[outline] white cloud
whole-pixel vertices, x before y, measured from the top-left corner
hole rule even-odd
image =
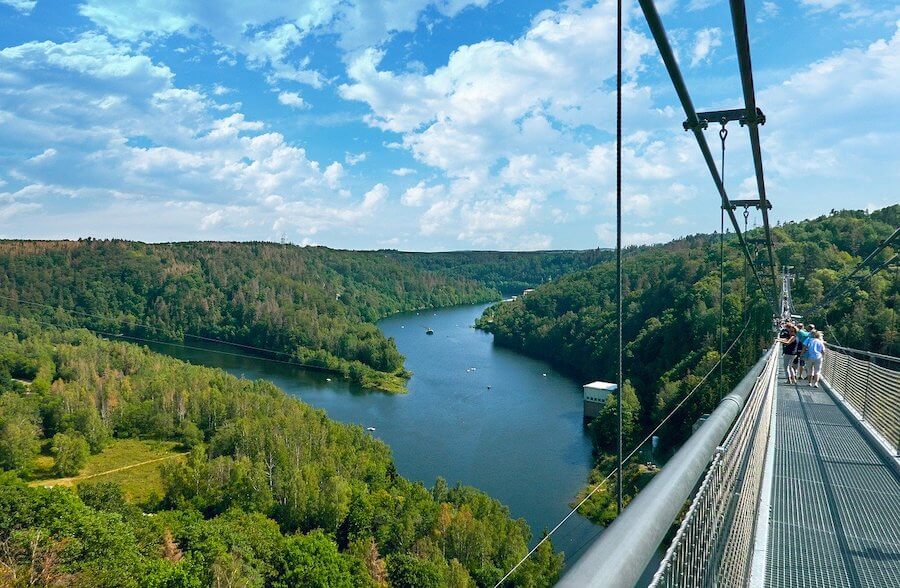
[[[28,202],[13,202],[8,204],[0,205],[0,221],[6,221],[13,217],[41,209],[40,203]],[[4,196],[1,193],[0,196]]]
[[[320,163],[309,158],[305,149],[291,144],[279,133],[266,130],[266,125],[237,111],[222,117],[215,102],[199,90],[176,87],[172,72],[124,44],[114,43],[102,35],[88,34],[68,43],[36,42],[0,49],[0,111],[3,121],[5,151],[19,155],[6,159],[6,178],[12,182],[0,196],[5,205],[0,220],[47,205],[55,200],[75,198],[80,200],[78,213],[46,214],[45,231],[64,230],[69,222],[93,233],[109,235],[109,227],[131,227],[139,236],[155,226],[161,236],[181,226],[186,235],[198,228],[225,237],[234,229],[270,230],[276,224],[309,230],[356,226],[387,197],[384,186],[377,185],[358,201],[343,184],[344,168],[340,162]],[[143,226],[112,215],[140,214]],[[338,199],[345,203],[339,206],[325,203]]]
[[[361,207],[368,212],[371,211],[388,198],[389,190],[387,186],[381,183],[377,183],[372,189],[365,193]]]
[[[25,14],[29,14],[33,10],[37,3],[37,0],[0,0],[0,4],[4,4],[9,6],[16,10]]]
[[[721,46],[722,42],[722,30],[717,28],[705,28],[700,30],[695,33],[693,49],[691,55],[691,67],[695,67],[700,64],[708,61],[717,47]]]
[[[523,205],[527,194],[553,194],[586,201],[598,197],[608,183],[612,161],[609,143],[596,144],[592,137],[586,140],[581,130],[587,127],[606,132],[613,128],[614,97],[606,83],[614,76],[615,4],[607,0],[588,6],[573,1],[559,11],[540,12],[525,35],[510,42],[486,41],[457,48],[445,64],[432,72],[381,70],[383,54],[374,48],[358,54],[347,67],[351,82],[340,87],[342,97],[367,103],[371,110],[366,120],[371,126],[402,134],[402,144],[420,162],[442,171],[448,182],[426,188],[424,182],[406,191],[400,201],[409,206],[428,206],[421,223],[423,232],[430,234],[443,230],[465,240],[490,229],[504,242],[540,209],[534,196],[527,198],[530,205],[503,211],[503,206]],[[639,113],[654,124],[672,115],[651,109],[650,91],[630,81],[653,46],[648,38],[629,29],[625,33],[626,103],[630,113]],[[630,148],[634,161],[642,160],[638,170],[641,177],[668,178],[670,167],[661,161],[672,153],[648,140]]]
[[[201,220],[200,227],[201,230],[207,230],[221,223],[224,218],[225,218],[225,214],[223,210],[219,209],[209,214],[204,216]]]
[[[213,88],[213,95],[220,96],[229,93],[233,91],[233,89],[217,83]]]
[[[416,170],[410,168],[403,167],[397,168],[392,170],[391,173],[396,176],[404,177],[415,174]]]
[[[768,0],[763,0],[760,8],[757,13],[756,20],[757,23],[762,23],[777,17],[780,12],[780,7],[776,2]]]
[[[345,152],[345,161],[348,165],[353,166],[366,160],[368,155],[368,152],[355,153]]]
[[[134,41],[149,37],[163,37],[178,34],[191,37],[200,32],[207,33],[219,44],[229,50],[244,55],[250,65],[266,69],[273,85],[279,80],[289,80],[318,87],[325,83],[323,76],[309,67],[309,58],[296,55],[310,35],[337,34],[337,44],[345,51],[354,51],[381,43],[395,33],[416,30],[421,13],[430,7],[447,16],[452,16],[468,6],[484,6],[491,0],[320,0],[298,4],[276,0],[260,0],[253,2],[242,0],[221,0],[212,11],[202,2],[183,3],[152,0],[86,0],[79,8],[80,13],[116,37]],[[227,54],[220,57],[220,61],[230,63],[235,60]]]
[[[311,106],[296,92],[280,92],[278,95],[278,101],[282,104],[297,109],[306,109]]]
[[[56,155],[57,151],[53,148],[47,148],[41,153],[29,159],[29,161],[37,163],[51,158]]]
[[[340,162],[332,162],[326,169],[323,176],[328,186],[332,188],[338,188],[340,184],[340,181],[344,174],[344,168]]]
[[[448,220],[458,207],[458,203],[448,200],[440,200],[433,203],[424,214],[420,216],[419,222],[421,234],[427,236],[433,234],[442,228],[448,228]]]
[[[421,181],[417,185],[406,190],[401,199],[403,205],[416,207],[421,206],[427,203],[432,202],[441,198],[445,195],[446,189],[444,185],[440,184],[432,186],[426,186],[425,182]]]
[[[657,232],[635,232],[623,231],[622,236],[622,240],[623,246],[642,245],[667,242],[675,237],[671,234],[663,231]],[[595,233],[601,247],[614,247],[616,243],[615,225],[608,223],[603,223],[595,226]]]

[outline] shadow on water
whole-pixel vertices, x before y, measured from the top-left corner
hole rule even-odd
[[[326,412],[335,420],[375,428],[373,434],[391,446],[399,473],[430,486],[439,475],[452,484],[457,481],[480,488],[509,507],[513,517],[526,519],[532,529],[535,541],[569,512],[569,503],[586,480],[592,464],[590,441],[582,425],[581,383],[554,370],[549,364],[493,345],[493,336],[470,327],[487,305],[471,305],[426,312],[395,315],[378,322],[385,335],[394,338],[413,375],[408,384],[409,395],[390,395],[364,390],[333,375],[254,358],[248,358],[171,346],[156,346],[156,350],[199,364],[222,368],[237,376],[268,379],[285,391]],[[599,530],[577,514],[554,535],[554,547],[572,554]],[[434,330],[433,336],[425,333],[426,327]]]

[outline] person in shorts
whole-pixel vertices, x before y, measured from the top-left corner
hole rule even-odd
[[[822,331],[814,331],[808,340],[804,354],[805,359],[809,373],[809,385],[818,388],[825,347]]]
[[[777,341],[782,344],[783,360],[783,365],[787,381],[792,384],[796,382],[796,377],[794,365],[798,343],[796,335],[797,329],[792,323],[788,322],[784,326],[780,333]]]

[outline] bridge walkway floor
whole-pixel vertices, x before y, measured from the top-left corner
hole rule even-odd
[[[778,381],[775,440],[768,546],[766,553],[766,585],[776,587],[900,587],[900,481],[896,472],[868,442],[824,389],[801,384],[789,384],[781,373]]]

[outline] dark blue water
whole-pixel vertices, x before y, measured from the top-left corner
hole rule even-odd
[[[167,346],[159,350],[192,362],[222,368],[241,377],[269,379],[285,391],[325,411],[335,420],[376,428],[372,434],[391,446],[398,470],[405,477],[432,485],[438,476],[482,489],[509,507],[513,517],[527,519],[536,540],[569,512],[569,503],[586,480],[592,464],[590,442],[582,426],[582,384],[559,373],[548,364],[493,345],[493,336],[471,327],[487,305],[474,305],[392,316],[378,323],[386,335],[394,338],[413,375],[408,384],[409,394],[395,395],[366,391],[326,374],[302,370],[282,364]],[[599,529],[576,514],[553,537],[554,546],[571,556]],[[433,336],[425,333],[427,327],[434,330]]]

